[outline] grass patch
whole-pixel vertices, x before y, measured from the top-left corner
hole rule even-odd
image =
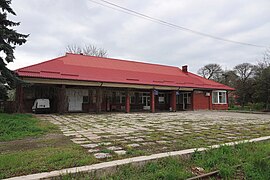
[[[121,179],[167,179],[184,179],[195,176],[192,172],[193,167],[200,167],[204,169],[204,173],[210,172],[216,170],[220,170],[218,179],[269,179],[270,175],[270,140],[265,142],[240,144],[232,147],[228,146],[223,146],[218,149],[210,149],[204,152],[195,152],[190,159],[182,159],[175,157],[170,157],[150,162],[140,166],[128,165],[120,166],[115,172],[106,175],[99,173],[81,173],[64,175],[58,179],[110,179],[114,180]],[[243,164],[239,169],[235,166],[240,164]]]
[[[91,164],[98,162],[94,157],[87,152],[87,150],[78,145],[74,144],[69,138],[64,136],[57,127],[48,121],[42,121],[31,115],[23,114],[0,114],[0,179],[4,178],[48,171]]]
[[[80,166],[93,163],[97,161],[95,158],[84,152],[82,148],[77,145],[73,144],[69,144],[59,147],[48,147],[40,148],[24,151],[20,151],[0,154],[0,179],[9,177],[22,175],[54,170],[59,169],[71,167]]]
[[[114,151],[107,149],[101,149],[100,152],[103,153],[113,153]]]
[[[2,114],[1,112],[0,117],[0,141],[8,141],[25,138],[26,137],[41,135],[47,132],[56,130],[58,128],[50,123],[44,122],[43,122],[39,120],[31,115],[27,114]]]
[[[266,142],[256,143],[246,143],[237,145],[233,147],[225,146],[220,147],[222,148],[216,149],[210,149],[204,153],[194,153],[192,159],[192,163],[204,168],[208,171],[215,170],[220,170],[220,176],[223,178],[233,178],[235,175],[237,170],[234,166],[241,164],[244,166],[243,172],[246,178],[249,179],[250,170],[253,168],[245,168],[252,166],[256,172],[256,176],[260,177],[264,177],[265,175],[270,173],[270,169],[263,171],[258,171],[255,169],[261,169],[268,166],[261,166],[258,162],[265,161],[264,158],[270,156],[270,141]],[[257,179],[264,179],[262,178],[254,178]],[[270,162],[269,158],[268,162]]]
[[[152,162],[148,163],[143,166],[124,165],[119,168],[116,173],[113,173],[109,175],[99,176],[99,177],[94,173],[82,173],[70,174],[62,176],[56,179],[68,180],[75,179],[100,179],[107,180],[105,179],[118,180],[122,179],[137,180],[137,179],[144,180],[151,180],[162,179],[166,180],[166,179],[170,180],[177,179],[185,179],[192,176],[191,172],[187,172],[183,164],[178,159],[170,158],[166,158],[156,162]]]
[[[128,147],[126,154],[132,156],[139,156],[147,154],[145,152],[145,151],[139,149],[129,148]]]

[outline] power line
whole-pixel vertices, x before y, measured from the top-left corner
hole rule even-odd
[[[221,41],[243,45],[247,46],[251,46],[261,48],[268,48],[268,47],[264,45],[260,45],[243,42],[227,39],[209,34],[191,29],[181,26],[168,22],[163,20],[146,15],[138,12],[121,6],[111,2],[104,0],[98,0],[102,2],[98,2],[94,0],[88,0],[94,3],[98,4],[102,6],[116,10],[130,15],[157,23],[163,25],[179,30],[184,31],[202,36],[210,38]]]

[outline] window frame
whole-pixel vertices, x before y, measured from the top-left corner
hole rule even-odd
[[[165,93],[159,93],[158,96],[158,103],[161,104],[166,104],[166,99],[165,95],[166,97]],[[163,101],[160,101],[160,97],[163,98]]]
[[[216,91],[212,91],[212,104],[227,104],[227,91],[223,90],[214,90]],[[224,97],[223,96],[223,95],[219,93],[224,93],[225,95],[224,94],[225,101],[223,102],[221,101],[220,96]],[[214,94],[217,93],[217,102],[214,102]]]

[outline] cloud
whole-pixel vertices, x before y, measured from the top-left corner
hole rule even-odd
[[[7,66],[14,69],[46,60],[56,57],[64,53],[65,47],[69,44],[94,44],[107,50],[110,57],[156,63],[178,66],[188,64],[191,71],[195,72],[202,66],[208,63],[219,63],[225,68],[231,68],[236,65],[243,62],[256,63],[265,49],[239,45],[215,40],[167,27],[95,4],[87,0],[78,1],[70,0],[60,0],[56,1],[40,0],[30,0],[24,1],[20,0],[12,1],[12,6],[18,16],[10,18],[16,21],[20,21],[21,25],[17,28],[18,32],[31,34],[26,44],[16,49],[16,61]],[[160,0],[138,1],[132,0],[128,1],[112,0],[115,3],[160,19],[192,29],[234,40],[269,46],[270,14],[269,8],[270,4],[270,0],[260,0],[256,1],[248,0],[244,2],[240,0],[222,0],[218,1],[214,0],[192,0],[186,1],[170,0],[166,1]]]

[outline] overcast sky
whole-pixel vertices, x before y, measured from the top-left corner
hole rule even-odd
[[[229,43],[215,40],[189,33],[181,31],[104,7],[87,0],[13,0],[11,5],[17,16],[8,16],[13,20],[22,22],[17,32],[30,34],[27,43],[22,46],[16,48],[15,54],[16,60],[8,65],[9,68],[14,69],[37,63],[63,55],[68,44],[76,44],[80,45],[89,44],[93,44],[99,47],[106,49],[109,57],[155,63],[177,66],[188,65],[191,72],[196,72],[202,66],[208,63],[217,63],[222,65],[224,69],[229,69],[238,64],[245,62],[256,63],[262,56],[265,49]],[[270,46],[270,0],[165,0],[149,0],[145,1],[131,0],[110,0],[114,3],[128,8],[184,27],[233,40],[262,45]]]

